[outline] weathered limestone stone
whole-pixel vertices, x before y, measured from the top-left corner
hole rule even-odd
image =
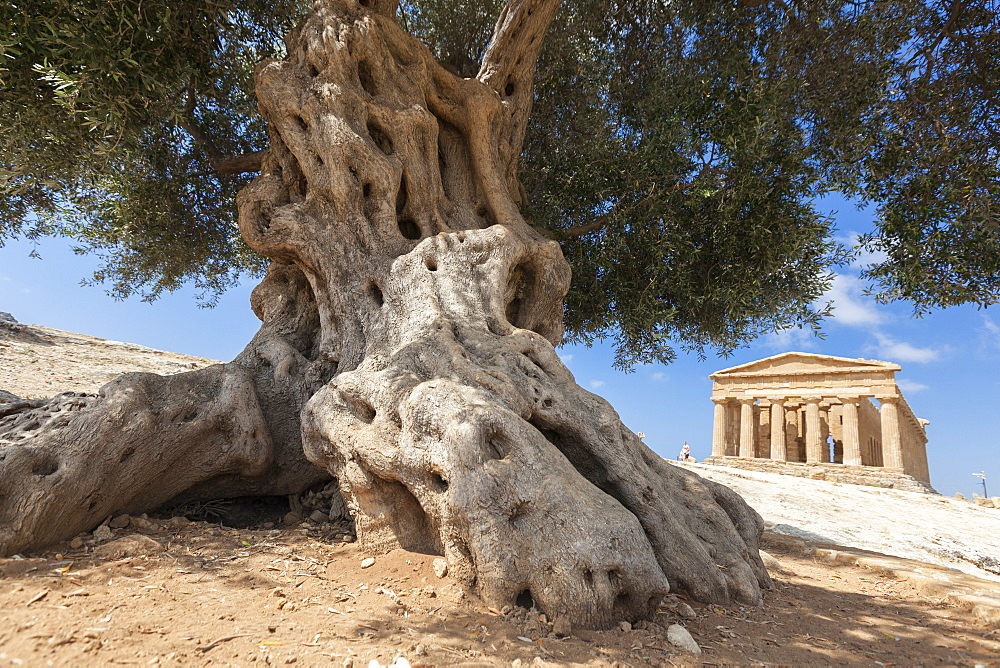
[[[880,484],[858,469],[877,468],[888,486],[931,491],[926,451],[928,421],[916,417],[897,386],[894,375],[901,367],[893,363],[796,352],[790,352],[712,373],[714,412],[712,457],[705,462],[737,467],[788,469],[784,463],[798,463],[817,468],[792,474],[862,484]],[[836,466],[850,471],[835,471]],[[879,407],[870,401],[877,398]]]

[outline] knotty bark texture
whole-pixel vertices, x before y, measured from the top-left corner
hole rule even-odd
[[[101,447],[121,457],[113,432],[169,434],[158,446],[142,445],[144,471],[110,462],[117,477],[141,480],[124,508],[256,485],[273,489],[303,483],[303,453],[312,463],[310,484],[325,475],[337,477],[362,543],[377,552],[398,547],[446,556],[451,574],[494,607],[520,603],[592,628],[649,616],[672,585],[703,601],[758,603],[769,580],[756,549],[763,522],[733,491],[664,462],[631,434],[608,403],[578,386],[553,349],[562,335],[562,303],[571,275],[557,243],[542,237],[521,219],[517,164],[532,99],[531,80],[538,50],[559,0],[512,0],[501,16],[477,77],[460,79],[437,64],[426,47],[397,27],[394,0],[318,0],[311,16],[287,38],[288,57],[257,68],[257,92],[261,111],[271,125],[271,145],[258,178],[238,196],[241,231],[250,245],[274,261],[253,306],[265,325],[234,363],[177,379],[124,378],[98,398],[83,398],[93,419],[70,418],[62,442],[70,452],[86,441],[84,458],[100,458]],[[16,475],[41,479],[30,497],[15,501],[22,511],[49,492],[43,481],[57,476],[24,446],[3,448],[0,480]],[[53,511],[0,535],[4,551],[71,534],[38,528],[58,515]],[[201,479],[156,489],[170,463],[191,455]],[[92,499],[115,488],[103,480],[68,498]],[[203,403],[209,417],[185,421],[180,408]],[[103,506],[72,525],[81,528],[109,511]]]
[[[446,555],[453,574],[495,606],[530,601],[551,615],[567,615],[575,624],[598,626],[651,614],[671,581],[701,600],[760,602],[760,586],[769,581],[756,553],[761,521],[737,495],[663,462],[626,429],[608,403],[578,387],[553,350],[562,333],[562,303],[571,275],[557,244],[535,233],[518,214],[517,160],[530,107],[532,70],[543,33],[559,2],[512,2],[502,16],[478,77],[462,80],[440,67],[424,46],[396,27],[394,3],[324,2],[288,40],[289,57],[258,69],[257,98],[275,133],[262,175],[240,195],[241,230],[257,251],[300,268],[316,294],[323,351],[337,367],[336,376],[308,401],[301,420],[306,455],[338,478],[362,542],[377,551],[399,547]]]

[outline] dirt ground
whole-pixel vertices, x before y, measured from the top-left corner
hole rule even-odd
[[[101,666],[105,665],[228,666],[274,665],[345,666],[391,665],[402,656],[413,666],[464,665],[724,666],[802,666],[811,665],[1000,666],[1000,632],[982,627],[968,612],[923,597],[907,584],[863,568],[815,562],[783,548],[780,540],[767,545],[782,567],[761,608],[708,606],[688,601],[697,616],[686,619],[678,613],[683,596],[668,596],[653,622],[605,631],[574,630],[565,639],[553,635],[551,620],[523,609],[493,611],[462,591],[451,578],[434,575],[433,556],[399,551],[376,557],[372,566],[344,527],[307,522],[283,528],[236,529],[179,518],[156,520],[134,519],[100,543],[85,533],[87,543],[75,550],[67,542],[42,553],[0,559],[0,666]],[[668,643],[665,627],[676,623],[684,625],[702,648],[701,656],[683,652]]]

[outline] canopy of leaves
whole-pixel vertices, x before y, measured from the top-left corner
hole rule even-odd
[[[209,299],[226,289],[243,270],[259,271],[263,261],[242,244],[235,225],[234,195],[249,177],[214,169],[221,158],[266,148],[266,126],[256,114],[252,91],[252,69],[261,58],[281,54],[282,37],[303,10],[294,0],[239,2],[232,0],[15,0],[0,5],[0,240],[19,235],[61,234],[76,238],[80,252],[99,252],[105,264],[94,279],[111,283],[111,293],[120,298],[139,291],[151,299],[190,280],[203,288]]]
[[[812,201],[834,189],[876,206],[876,228],[862,243],[882,259],[867,271],[879,298],[911,300],[919,310],[962,303],[992,304],[1000,295],[1000,232],[997,217],[1000,160],[997,149],[1000,54],[997,0],[565,0],[539,62],[534,110],[521,164],[531,223],[560,242],[574,269],[574,286],[566,305],[569,340],[617,339],[620,365],[673,358],[675,345],[700,353],[710,347],[725,353],[766,331],[818,323],[830,267],[845,257]],[[214,292],[257,262],[234,238],[232,196],[243,180],[219,171],[220,158],[264,148],[264,129],[252,112],[250,76],[254,61],[280,51],[278,37],[303,9],[294,1],[168,0],[33,0],[0,7],[0,84],[0,194],[0,238],[20,233],[67,233],[104,255],[114,294],[157,293],[192,278]],[[422,0],[401,4],[400,23],[426,42],[442,63],[460,75],[473,77],[502,4],[499,0]]]
[[[600,2],[567,0],[549,35],[536,80],[536,99],[522,173],[533,223],[560,239],[576,273],[566,319],[571,339],[586,342],[609,335],[617,337],[620,365],[673,356],[670,340],[699,352],[709,345],[725,353],[759,333],[788,326],[816,325],[816,300],[828,285],[827,268],[844,256],[831,242],[830,224],[810,204],[827,191],[838,190],[877,207],[876,229],[861,242],[881,260],[866,272],[880,300],[910,299],[918,310],[961,303],[992,304],[1000,295],[998,111],[1000,3],[988,0],[799,0],[649,0]],[[454,25],[447,0],[422,2],[417,25],[448,63],[475,61],[477,43],[448,36],[486,34],[489,11],[463,7],[461,27]]]

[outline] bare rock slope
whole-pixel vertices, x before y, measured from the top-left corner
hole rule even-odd
[[[967,501],[938,495],[832,482],[702,464],[684,464],[700,475],[736,490],[763,518],[768,530],[816,542],[852,547],[951,568],[981,578],[1000,582],[1000,509],[981,507]]]
[[[24,400],[50,397],[63,392],[96,393],[100,387],[123,373],[140,371],[168,375],[216,364],[216,360],[157,350],[143,346],[20,323],[9,314],[0,312],[0,403],[12,400],[11,395]]]

